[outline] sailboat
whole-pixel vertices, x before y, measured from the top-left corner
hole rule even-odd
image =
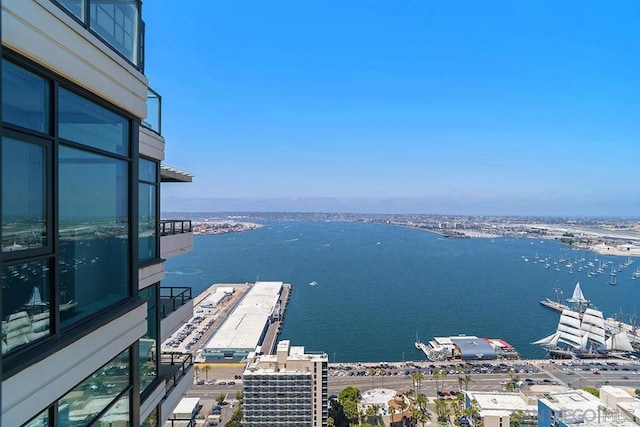
[[[611,285],[617,285],[616,278],[616,274],[612,267],[610,275],[610,279],[608,283]]]
[[[611,352],[618,353],[628,353],[636,351],[631,344],[628,335],[626,331],[620,331],[610,336],[606,341],[606,349]]]
[[[582,308],[590,306],[590,301],[584,295],[581,289],[580,282],[577,282],[574,288],[574,290],[571,298],[566,301],[573,303],[577,305],[577,311],[582,313]]]

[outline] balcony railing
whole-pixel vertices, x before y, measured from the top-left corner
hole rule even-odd
[[[178,234],[190,232],[192,231],[192,225],[190,220],[160,220],[160,235],[162,236]]]
[[[191,287],[160,287],[160,306],[161,318],[165,318],[170,314],[182,306],[188,301],[192,299],[192,291]]]
[[[160,135],[161,135],[162,104],[162,100],[160,95],[152,89],[148,87],[147,102],[147,117],[142,121],[142,125]]]
[[[76,19],[86,28],[102,40],[107,45],[135,66],[139,70],[144,70],[144,23],[141,18],[141,0],[51,0]]]
[[[168,393],[181,379],[193,365],[193,355],[189,353],[163,352],[161,355],[160,371],[162,376],[166,382],[166,392]]]

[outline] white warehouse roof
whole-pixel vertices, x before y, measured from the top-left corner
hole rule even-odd
[[[283,282],[256,282],[206,345],[204,349],[213,351],[224,349],[247,349],[251,351],[256,347],[263,331],[278,300],[283,286]]]

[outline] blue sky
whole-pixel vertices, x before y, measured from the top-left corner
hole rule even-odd
[[[166,0],[145,2],[143,10],[146,27],[146,70],[151,86],[163,96],[163,134],[167,140],[166,163],[196,174],[193,184],[163,184],[162,211],[216,211],[247,210],[411,213],[617,215],[640,216],[640,10],[639,1],[452,1],[448,0],[382,1],[207,1],[194,3]]]

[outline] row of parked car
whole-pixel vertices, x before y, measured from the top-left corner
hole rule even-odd
[[[186,324],[176,332],[171,341],[166,344],[172,348],[179,348],[180,344],[184,342],[194,331],[198,331],[193,336],[189,342],[185,345],[185,349],[189,351],[194,347],[210,326],[214,323],[213,319],[208,320],[204,326],[205,327],[200,328],[200,324],[204,321],[204,317],[200,316],[193,317],[190,322]]]
[[[508,373],[512,368],[515,374],[539,373],[539,369],[533,366],[520,364],[509,365],[505,363],[468,363],[464,366],[451,364],[437,365],[433,364],[427,365],[412,364],[411,370],[404,369],[391,365],[384,366],[380,365],[374,366],[367,366],[365,371],[362,367],[342,366],[341,369],[336,369],[329,371],[329,376],[378,376],[382,375],[391,376],[403,375],[406,377],[410,376],[412,371],[420,371],[427,377],[439,370],[446,372],[451,375]]]

